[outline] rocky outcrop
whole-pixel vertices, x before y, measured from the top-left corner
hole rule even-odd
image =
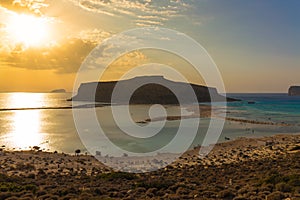
[[[218,94],[217,89],[204,86],[180,82],[176,82],[168,80],[161,76],[147,76],[143,77],[137,77],[132,79],[126,80],[106,82],[100,82],[82,83],[79,88],[77,95],[70,100],[79,101],[88,101],[106,103],[114,103],[119,104],[126,103],[126,96],[128,92],[128,88],[137,85],[143,85],[143,86],[136,89],[130,99],[130,104],[178,104],[178,100],[174,94],[167,88],[174,88],[178,91],[178,95],[182,98],[180,103],[196,103],[193,98],[191,98],[188,92],[189,85],[191,86],[195,93],[197,98],[196,101],[201,102],[211,102],[211,96],[213,96],[214,101],[235,101],[235,99],[229,98],[226,99],[224,96]],[[115,100],[111,100],[112,98],[112,93],[117,83],[120,85],[118,92],[121,96]],[[144,85],[143,83],[150,83]]]
[[[300,96],[300,86],[292,86],[290,87],[288,92],[289,96]]]
[[[51,93],[66,93],[66,90],[64,89],[54,89],[56,90],[52,90]]]

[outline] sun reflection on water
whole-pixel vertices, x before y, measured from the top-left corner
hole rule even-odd
[[[10,108],[36,108],[45,106],[45,94],[41,93],[11,93],[8,99],[8,103],[7,107]]]
[[[43,140],[43,138],[40,132],[41,127],[40,112],[42,111],[36,110],[29,110],[31,111],[25,110],[27,111],[19,111],[14,113],[13,119],[14,123],[13,124],[13,129],[11,134],[11,138],[13,145],[13,146],[24,149],[24,148],[28,148],[29,146],[33,146],[41,144]]]
[[[41,133],[42,117],[42,110],[19,110],[13,112],[12,119],[11,117],[12,123],[11,132],[9,137],[11,141],[11,146],[17,148],[26,149],[33,146],[38,146],[42,143],[44,139]],[[43,106],[44,98],[44,94],[20,93],[13,93],[9,99],[9,103],[11,108],[35,108]]]

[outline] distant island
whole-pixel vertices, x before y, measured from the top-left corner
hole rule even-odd
[[[118,98],[115,102],[111,102],[112,93],[117,83],[120,84],[121,92],[128,92],[127,88],[147,82],[151,81],[153,83],[144,85],[137,89],[132,95],[130,100],[130,104],[179,104],[178,100],[171,90],[159,84],[154,83],[160,83],[171,88],[177,88],[181,97],[183,97],[183,103],[190,103],[211,102],[211,94],[214,98],[214,101],[218,102],[225,101],[239,101],[232,98],[227,98],[219,94],[218,93],[216,88],[213,88],[199,85],[173,81],[165,79],[163,76],[143,76],[126,80],[105,82],[98,82],[82,83],[79,88],[77,95],[71,98],[70,100],[75,101],[86,101],[106,103],[112,103],[119,104],[126,103],[126,99]],[[198,102],[194,102],[194,101],[190,96],[187,91],[190,85],[195,92]]]
[[[51,93],[66,93],[66,90],[64,89],[54,89],[56,90],[52,90]]]
[[[289,96],[300,96],[300,86],[292,86],[290,87],[288,92]]]

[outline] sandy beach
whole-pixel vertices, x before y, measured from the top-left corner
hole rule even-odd
[[[86,155],[73,155],[36,151],[17,151],[13,152],[2,149],[0,159],[0,192],[0,199],[269,199],[300,199],[300,134],[294,135],[279,135],[271,137],[253,138],[240,138],[236,140],[217,144],[206,157],[199,156],[200,146],[187,152],[172,164],[159,170],[147,173],[125,173],[114,171],[100,162],[92,156]]]

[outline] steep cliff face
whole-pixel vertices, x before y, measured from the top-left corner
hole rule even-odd
[[[289,96],[300,96],[300,86],[292,86],[290,87],[288,92]]]
[[[71,99],[77,101],[92,101],[106,103],[126,103],[126,95],[128,95],[128,88],[131,88],[136,85],[141,85],[146,82],[149,83],[142,86],[135,90],[133,94],[130,99],[130,104],[178,104],[178,100],[169,88],[176,88],[176,90],[181,99],[180,101],[183,103],[197,103],[191,96],[188,91],[190,87],[193,89],[196,96],[196,101],[201,102],[211,102],[211,95],[215,101],[226,101],[225,97],[218,94],[217,89],[198,85],[171,81],[164,78],[160,76],[150,76],[148,77],[137,77],[132,79],[119,81],[119,82],[114,81],[110,82],[102,82],[82,83],[78,90],[78,94]],[[115,87],[118,82],[119,85],[118,98],[112,100],[112,94]],[[236,99],[227,98],[227,101],[233,101]],[[165,87],[159,84],[165,85]]]

